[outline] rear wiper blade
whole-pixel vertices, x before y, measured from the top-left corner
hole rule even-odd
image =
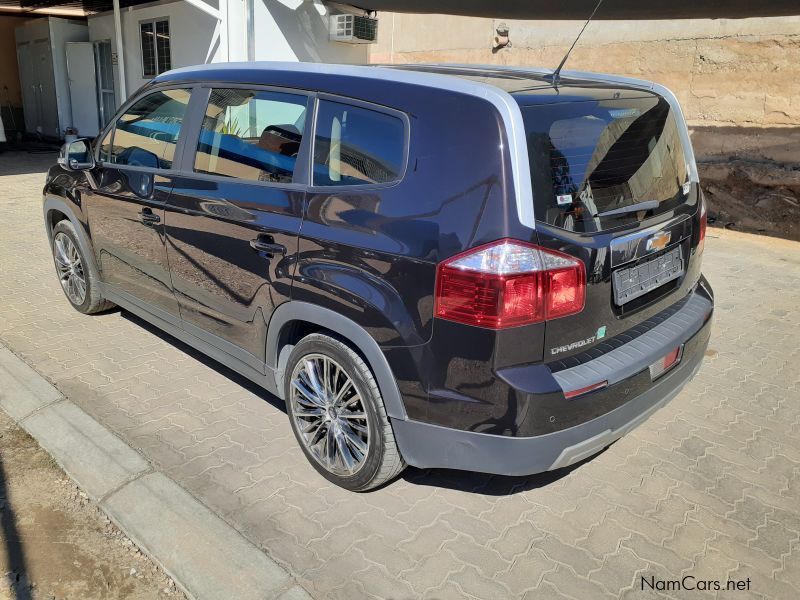
[[[650,200],[598,213],[593,216],[596,217],[610,216],[649,210],[657,208],[660,202],[655,200]]]

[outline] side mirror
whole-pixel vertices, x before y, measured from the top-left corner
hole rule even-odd
[[[88,139],[78,139],[65,143],[62,147],[57,161],[60,166],[66,170],[71,171],[80,171],[94,169],[95,163],[90,143]]]

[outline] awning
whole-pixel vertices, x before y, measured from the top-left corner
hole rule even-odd
[[[61,14],[79,16],[85,16],[91,14],[113,10],[113,0],[0,0],[0,14],[7,13],[26,14]],[[153,0],[119,0],[120,8],[144,4]]]
[[[353,3],[364,9],[408,13],[435,13],[516,19],[550,20],[561,19],[586,19],[591,13],[598,0],[357,0]],[[638,19],[732,18],[800,15],[800,0],[663,0],[654,2],[645,0],[605,0],[595,16],[595,20]]]

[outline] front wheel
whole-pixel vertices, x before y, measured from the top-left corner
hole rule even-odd
[[[62,220],[57,223],[53,230],[52,252],[58,277],[63,291],[69,301],[75,309],[84,314],[91,314],[112,308],[113,304],[103,299],[99,287],[99,279],[92,266],[87,260],[79,244],[75,230],[71,222],[67,220]]]
[[[398,475],[406,466],[399,453],[377,384],[368,366],[354,350],[338,339],[322,334],[311,334],[299,342],[291,352],[286,369],[285,392],[288,414],[293,431],[305,455],[318,472],[336,485],[354,491],[364,491],[377,487]]]

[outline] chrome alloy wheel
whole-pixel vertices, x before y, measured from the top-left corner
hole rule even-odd
[[[342,476],[352,476],[363,467],[368,453],[370,428],[363,400],[352,380],[341,366],[330,357],[320,354],[308,354],[296,365],[291,375],[291,404],[293,419],[307,450],[327,471]]]
[[[61,285],[65,293],[73,304],[80,306],[85,302],[87,289],[84,268],[78,251],[70,237],[60,231],[54,238],[54,257]]]

